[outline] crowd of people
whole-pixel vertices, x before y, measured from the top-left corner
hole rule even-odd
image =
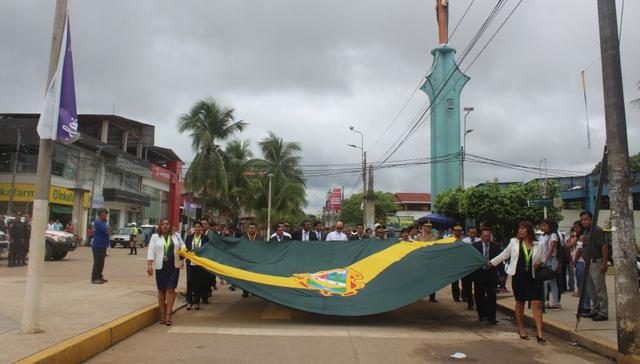
[[[485,266],[450,284],[453,301],[466,303],[468,309],[477,311],[479,320],[496,325],[496,294],[508,292],[506,287],[507,277],[511,278],[513,293],[516,300],[515,314],[521,338],[528,339],[524,327],[524,310],[526,301],[530,303],[536,323],[536,334],[538,342],[544,342],[542,334],[542,315],[545,310],[560,310],[563,293],[579,297],[583,295],[581,315],[597,321],[608,321],[608,304],[605,274],[608,269],[610,249],[602,229],[593,225],[593,215],[588,211],[582,211],[579,220],[574,222],[568,235],[558,232],[558,223],[547,219],[540,222],[538,235],[533,224],[526,221],[520,222],[517,236],[502,244],[495,241],[491,228],[484,223],[464,229],[459,225],[447,230],[436,232],[428,221],[420,226],[413,226],[400,230],[400,241],[430,241],[450,237],[473,246],[487,262]],[[329,229],[321,221],[304,220],[298,229],[292,232],[288,223],[280,222],[274,225],[272,234],[263,237],[255,223],[246,223],[244,233],[232,225],[222,224],[204,218],[192,223],[189,230],[181,235],[168,219],[163,219],[150,239],[147,257],[147,274],[155,275],[162,324],[171,325],[171,316],[180,270],[187,269],[187,310],[200,310],[200,304],[208,304],[218,286],[227,284],[195,262],[182,259],[178,253],[182,248],[192,252],[213,240],[216,235],[272,243],[287,241],[324,241],[345,242],[369,239],[383,240],[388,238],[386,226],[378,223],[373,230],[357,223],[354,229],[346,229],[343,221],[338,221]],[[19,214],[5,224],[5,218],[0,215],[0,230],[8,234],[10,243],[9,252],[9,267],[25,265],[31,228],[29,215]],[[92,227],[93,268],[90,281],[95,284],[107,283],[102,273],[111,231],[108,225],[108,211],[100,208]],[[438,302],[434,293],[428,298],[432,302]],[[51,220],[52,227],[57,230],[60,226]],[[243,291],[242,296],[249,297],[249,292]],[[236,290],[231,284],[228,289]],[[130,254],[138,253],[134,249]]]

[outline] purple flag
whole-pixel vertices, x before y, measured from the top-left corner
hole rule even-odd
[[[67,14],[65,30],[61,44],[61,50],[57,69],[45,95],[45,104],[39,120],[37,130],[40,138],[58,140],[62,142],[73,142],[78,135],[78,122],[76,105],[71,42],[69,18]]]
[[[59,118],[57,134],[57,139],[68,142],[75,138],[78,134],[78,121],[76,105],[72,52],[70,30],[70,23],[67,15],[66,44],[64,62],[62,70],[60,105]]]

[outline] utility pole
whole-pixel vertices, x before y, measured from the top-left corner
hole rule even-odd
[[[541,179],[542,177],[543,170],[542,168],[543,163],[544,165],[544,172],[543,193],[543,197],[545,200],[548,196],[548,189],[547,168],[547,162],[545,157],[544,159],[540,160],[539,163],[539,172]],[[545,203],[543,210],[543,215],[544,219],[548,219],[548,208]]]
[[[367,186],[366,163],[366,152],[364,149],[364,136],[363,132],[356,130],[354,126],[349,126],[349,130],[356,133],[360,134],[361,139],[361,143],[359,147],[353,144],[348,144],[348,146],[361,150],[362,169],[363,169],[362,175],[363,181],[363,223],[366,227],[367,216],[367,212],[366,206],[367,202],[366,200]]]
[[[96,167],[92,182],[91,190],[90,194],[89,211],[89,217],[88,222],[89,224],[94,215],[94,210],[93,206],[95,195],[95,190],[96,180],[102,177],[101,152],[103,147],[99,146],[98,145],[96,153]],[[86,244],[90,243],[88,240]]]
[[[20,127],[15,127],[17,134],[17,138],[15,156],[13,161],[12,172],[11,186],[10,186],[8,206],[7,209],[7,215],[12,216],[12,207],[15,194],[15,180],[16,178],[18,161],[21,142],[21,132]]]
[[[630,171],[626,122],[616,9],[614,0],[598,0],[598,13],[604,100],[609,172],[608,181],[612,229],[613,260],[616,271],[615,281],[617,333],[618,352],[624,354],[640,354],[640,295],[638,289],[638,280],[633,212],[630,206]]]
[[[22,329],[23,333],[40,333],[40,316],[42,281],[44,273],[45,239],[45,233],[49,207],[48,203],[51,178],[51,163],[53,152],[53,139],[40,139],[37,165],[36,188],[33,206],[33,213],[28,268],[26,280],[25,295],[23,306]],[[55,14],[54,18],[47,83],[47,88],[53,78],[58,64],[67,11],[67,0],[56,0]]]

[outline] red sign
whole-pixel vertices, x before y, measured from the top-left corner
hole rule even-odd
[[[329,207],[330,209],[338,212],[341,210],[342,200],[342,188],[340,187],[336,187],[331,190],[331,192],[329,198]]]
[[[173,173],[170,171],[162,167],[152,163],[151,168],[151,173],[153,178],[157,180],[165,182],[170,183],[172,178]]]

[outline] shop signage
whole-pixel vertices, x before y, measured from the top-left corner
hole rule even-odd
[[[9,201],[12,192],[14,196],[13,201],[18,202],[33,202],[35,195],[35,185],[31,184],[15,184],[15,189],[11,190],[11,184],[5,183],[0,183],[0,201]],[[55,204],[73,206],[74,192],[66,188],[57,186],[50,186],[49,197],[49,202]],[[89,198],[88,194],[85,194],[84,199],[84,207],[88,207],[89,203]]]
[[[172,174],[172,172],[162,167],[152,163],[151,168],[151,174],[154,179],[164,182],[169,183],[171,182]]]
[[[331,210],[338,212],[340,212],[342,203],[342,188],[340,187],[334,187],[331,191],[329,199],[329,206]]]

